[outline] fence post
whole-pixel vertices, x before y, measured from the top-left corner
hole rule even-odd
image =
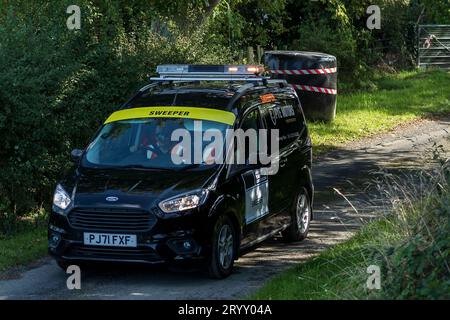
[[[262,50],[260,45],[257,45],[256,49],[257,57],[257,63],[260,64],[261,62],[262,55],[261,50]]]
[[[247,63],[251,64],[254,63],[254,52],[253,47],[249,46],[248,48],[247,57]]]

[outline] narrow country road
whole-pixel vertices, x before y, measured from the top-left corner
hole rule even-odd
[[[24,270],[14,270],[0,275],[0,299],[225,299],[245,297],[261,287],[271,276],[308,258],[325,248],[347,238],[361,225],[361,221],[374,216],[383,210],[366,190],[366,184],[371,178],[370,173],[380,168],[388,170],[409,170],[423,165],[427,152],[441,144],[444,150],[450,150],[450,117],[437,120],[423,120],[389,133],[355,143],[316,159],[313,172],[316,189],[315,210],[315,219],[312,223],[309,238],[300,243],[286,245],[281,240],[276,238],[266,242],[256,249],[240,258],[236,265],[235,273],[225,280],[211,280],[199,271],[185,272],[177,272],[159,269],[138,267],[88,271],[82,274],[82,290],[67,290],[66,285],[66,274],[58,268],[52,260],[46,258]],[[348,198],[357,211],[353,207],[332,189],[337,189]]]

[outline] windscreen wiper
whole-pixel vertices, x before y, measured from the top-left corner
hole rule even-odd
[[[160,171],[173,171],[173,169],[160,167],[146,167],[148,166],[134,164],[134,165],[115,166],[107,169],[116,169],[120,170],[124,169],[139,170]]]
[[[192,164],[190,164],[182,167],[178,169],[178,171],[182,171],[187,170],[194,168],[200,167],[201,165],[202,164],[194,163]]]

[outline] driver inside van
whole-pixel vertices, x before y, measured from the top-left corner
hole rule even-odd
[[[177,141],[172,141],[171,136],[172,132],[177,129],[168,123],[159,123],[153,131],[148,126],[144,126],[142,138],[141,142],[141,146],[145,151],[145,155],[147,160],[163,160],[160,158],[165,158],[169,157],[174,154],[181,155],[182,151],[181,143],[177,143]],[[136,148],[131,147],[130,150],[132,152],[136,151]]]

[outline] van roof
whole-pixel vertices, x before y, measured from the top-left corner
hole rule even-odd
[[[275,86],[259,83],[234,82],[214,81],[192,81],[188,82],[179,82],[155,84],[144,87],[133,97],[126,103],[121,108],[131,108],[155,106],[179,106],[184,105],[186,106],[210,108],[231,111],[236,108],[232,103],[245,93],[252,91],[277,88]],[[286,87],[284,83],[280,82],[278,88],[282,87]]]

